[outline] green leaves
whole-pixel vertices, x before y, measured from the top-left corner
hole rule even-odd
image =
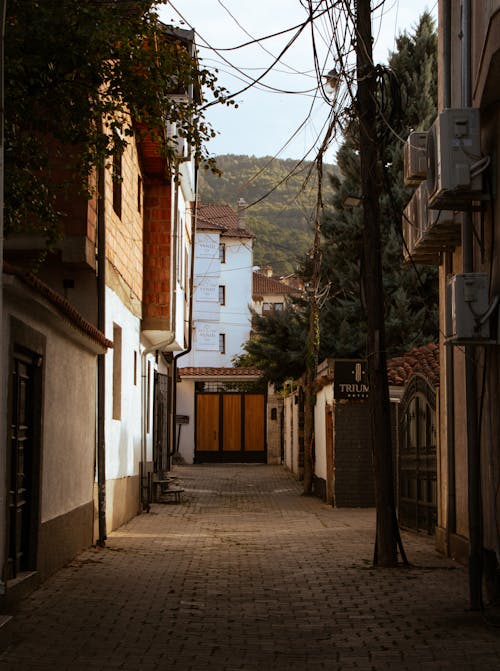
[[[397,51],[390,56],[389,69],[381,69],[382,76],[378,103],[382,114],[378,121],[380,172],[374,178],[380,180],[382,255],[386,318],[386,343],[389,355],[400,353],[418,343],[437,339],[437,274],[435,268],[419,268],[418,275],[413,267],[403,267],[401,228],[402,211],[412,192],[403,186],[402,138],[406,138],[412,129],[428,128],[436,113],[437,89],[437,39],[431,16],[424,12],[414,35],[404,34],[397,39]],[[361,357],[366,355],[366,322],[360,294],[360,278],[362,270],[361,209],[344,205],[346,195],[360,196],[359,163],[357,149],[357,125],[354,120],[337,156],[340,178],[333,178],[334,195],[323,222],[323,284],[330,286],[329,296],[322,309],[321,318],[322,339],[320,356]]]
[[[5,52],[6,123],[5,134],[6,168],[5,198],[6,216],[6,234],[24,229],[28,222],[33,222],[54,234],[60,214],[54,208],[53,198],[60,186],[51,182],[50,167],[63,158],[68,177],[90,196],[88,178],[95,166],[103,166],[114,152],[113,135],[117,135],[125,145],[134,133],[134,122],[139,121],[162,142],[162,149],[167,160],[174,162],[174,152],[164,140],[165,121],[175,122],[179,134],[191,144],[197,161],[211,163],[205,145],[214,133],[201,112],[203,87],[222,97],[226,91],[217,87],[215,75],[201,66],[187,44],[168,27],[159,24],[154,1],[142,0],[96,2],[92,0],[41,2],[34,0],[8,0]],[[192,96],[172,96],[189,90],[194,92]]]
[[[252,337],[243,345],[246,353],[235,360],[235,365],[256,366],[262,371],[264,381],[273,383],[278,389],[289,378],[298,379],[305,369],[307,318],[302,310],[298,310],[293,304],[288,304],[285,310],[273,312],[264,316],[254,313],[252,323]]]

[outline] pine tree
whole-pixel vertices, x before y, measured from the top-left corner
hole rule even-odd
[[[386,343],[389,356],[400,353],[423,341],[437,339],[437,269],[429,267],[403,267],[401,226],[402,212],[412,192],[403,185],[402,141],[413,130],[428,129],[436,113],[437,87],[437,38],[432,17],[426,12],[422,16],[413,35],[403,34],[397,39],[395,52],[390,55],[388,71],[381,73],[378,104],[384,116],[378,125],[380,158],[381,210],[383,254],[382,258],[386,316]],[[321,356],[365,356],[366,326],[360,295],[360,273],[362,234],[360,209],[344,205],[347,196],[360,196],[357,126],[354,119],[337,157],[340,177],[332,177],[334,193],[330,209],[323,224],[324,245],[323,254],[323,283],[330,285],[329,298],[323,308],[321,321],[322,337]]]

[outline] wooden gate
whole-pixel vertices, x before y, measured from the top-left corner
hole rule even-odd
[[[402,526],[434,533],[437,516],[437,465],[436,442],[436,398],[435,393],[423,377],[415,375],[409,382],[401,403],[399,453],[399,519]]]
[[[195,462],[266,462],[267,458],[265,435],[266,427],[265,418],[266,396],[261,393],[208,393],[196,394],[196,437]]]

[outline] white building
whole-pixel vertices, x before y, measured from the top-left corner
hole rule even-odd
[[[191,352],[182,359],[182,366],[207,367],[233,367],[232,358],[242,352],[242,345],[250,336],[251,320],[253,244],[254,235],[245,228],[240,208],[239,215],[228,205],[209,205],[199,207],[197,213],[194,275],[193,344]]]
[[[213,445],[203,445],[202,428],[196,433],[196,422],[200,423],[200,413],[196,411],[196,396],[198,391],[220,392],[225,386],[252,383],[258,380],[259,372],[253,369],[234,369],[233,358],[243,352],[242,346],[250,336],[253,274],[253,234],[245,227],[243,214],[245,203],[240,201],[237,214],[229,205],[214,205],[200,206],[197,211],[194,269],[193,335],[191,351],[178,358],[178,376],[176,410],[179,423],[177,442],[178,452],[184,461],[191,463],[195,460],[195,452],[212,452],[222,458],[227,445],[227,429],[225,440],[217,427],[209,434],[215,436]],[[265,459],[265,439],[258,438],[249,449],[249,426],[246,441],[244,429],[232,440],[230,450],[233,459],[238,451],[240,459]],[[250,398],[235,400],[238,394],[233,394],[233,400],[215,401],[214,413],[228,418],[231,404],[239,404],[249,412]],[[239,423],[239,410],[231,406],[235,421]],[[263,419],[262,436],[265,423]]]

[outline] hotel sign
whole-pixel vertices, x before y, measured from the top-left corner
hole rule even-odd
[[[369,391],[368,375],[365,361],[361,360],[336,360],[333,362],[334,386],[334,400],[367,400]]]
[[[196,342],[198,350],[209,351],[219,351],[219,329],[215,325],[206,323],[198,323],[196,327]]]
[[[196,250],[196,258],[213,259],[219,259],[219,246],[218,239],[213,235],[197,233],[195,250]]]

